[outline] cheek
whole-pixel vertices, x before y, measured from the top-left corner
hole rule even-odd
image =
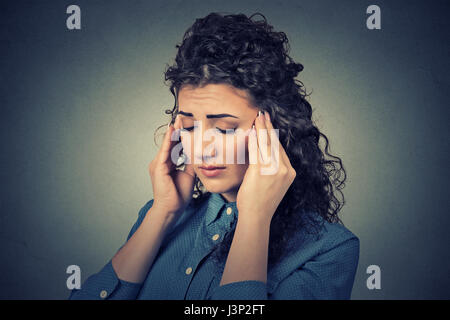
[[[227,152],[234,152],[235,157],[234,162],[233,164],[237,164],[241,165],[244,164],[248,164],[248,136],[243,137],[245,138],[240,138],[240,142],[236,137],[234,140],[231,146],[226,146]],[[242,156],[241,157],[241,158],[245,158],[245,163],[242,163],[242,161],[238,162],[238,155]]]
[[[231,149],[228,151],[234,152],[234,163],[227,166],[230,170],[230,174],[233,176],[233,180],[236,180],[236,182],[241,182],[245,174],[248,167],[248,136],[239,144],[235,138],[234,143],[229,147],[228,146],[224,149]],[[238,152],[241,152],[245,162],[238,163]]]
[[[191,133],[187,132],[183,132],[181,136],[181,141],[184,152],[190,159],[193,159],[194,146],[193,141],[193,136]]]

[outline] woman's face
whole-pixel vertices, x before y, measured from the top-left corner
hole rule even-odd
[[[179,92],[178,96],[179,114],[183,128],[181,138],[185,154],[188,156],[196,174],[206,189],[213,193],[220,193],[229,201],[235,201],[236,195],[242,182],[248,166],[248,135],[239,133],[239,131],[246,132],[251,128],[259,110],[252,105],[246,91],[223,84],[209,84],[201,88],[195,88],[191,86],[184,86]],[[222,168],[218,170],[206,170],[201,168],[206,166],[216,166]],[[227,129],[241,129],[237,132],[226,132]],[[241,160],[245,153],[245,161]],[[239,162],[237,157],[241,154]]]

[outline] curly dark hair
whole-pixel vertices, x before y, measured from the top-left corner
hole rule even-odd
[[[303,65],[295,62],[288,54],[290,50],[287,35],[283,32],[276,32],[263,15],[257,12],[249,17],[243,14],[231,14],[212,13],[198,20],[185,32],[182,43],[175,46],[178,50],[174,65],[166,67],[165,78],[175,99],[174,108],[165,110],[166,114],[170,114],[173,123],[178,111],[177,94],[183,85],[199,87],[209,84],[228,84],[240,89],[246,90],[253,104],[261,110],[269,113],[274,127],[279,129],[279,138],[296,172],[296,177],[275,212],[271,222],[268,267],[278,262],[283,255],[289,251],[289,239],[302,228],[309,233],[317,233],[323,221],[343,224],[337,215],[344,204],[344,196],[341,190],[345,185],[346,173],[340,158],[329,154],[329,139],[316,127],[311,118],[312,110],[303,83],[295,78],[303,69]],[[235,227],[217,245],[211,257],[220,265],[224,266],[234,233]],[[194,202],[202,201],[207,193],[197,176],[195,184]],[[319,145],[319,140],[322,136],[325,142],[324,151]],[[257,15],[261,16],[262,20],[252,19]]]

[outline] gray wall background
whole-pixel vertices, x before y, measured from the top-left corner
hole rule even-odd
[[[82,268],[82,281],[101,268],[123,243],[140,209],[153,196],[147,166],[158,150],[153,140],[154,129],[169,120],[163,111],[173,103],[171,94],[163,82],[164,65],[172,62],[183,33],[196,19],[214,11],[251,14],[259,10],[277,30],[285,31],[290,40],[292,57],[306,66],[299,78],[312,93],[310,98],[317,124],[331,139],[331,151],[342,157],[349,175],[345,192],[347,203],[342,212],[343,221],[361,240],[360,261],[353,292],[353,299],[449,299],[450,291],[448,162],[449,136],[449,40],[448,6],[445,1],[234,1],[5,1],[0,4],[1,65],[0,74],[1,138],[2,144],[1,160],[0,237],[1,248],[0,299],[67,299],[66,267],[74,263]],[[365,28],[366,9],[371,3],[381,6],[382,29],[372,31]],[[66,28],[66,8],[70,3],[81,6],[82,30],[70,31]],[[368,290],[366,268],[372,264],[380,265],[382,290]]]

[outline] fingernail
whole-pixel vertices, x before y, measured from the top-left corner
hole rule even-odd
[[[264,118],[263,120],[264,115],[260,110],[258,117],[258,121],[259,119],[260,123],[264,123]]]
[[[270,121],[270,117],[269,112],[265,112],[265,116],[267,121]]]

